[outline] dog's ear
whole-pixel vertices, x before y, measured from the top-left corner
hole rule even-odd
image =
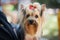
[[[23,4],[21,4],[20,9],[21,7],[21,11],[23,15],[23,17],[26,13],[25,9]]]
[[[46,4],[42,4],[41,6],[41,10],[40,15],[42,18],[43,12],[44,12],[46,8]]]
[[[22,9],[22,12],[25,17],[26,11],[25,9],[24,9]]]

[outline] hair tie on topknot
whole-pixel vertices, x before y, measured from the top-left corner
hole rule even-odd
[[[33,10],[36,9],[36,6],[31,5],[30,4],[29,9]]]

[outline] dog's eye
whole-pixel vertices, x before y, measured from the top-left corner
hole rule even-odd
[[[38,15],[35,15],[35,18],[38,18]]]
[[[27,14],[29,15],[26,15],[26,19],[27,18],[31,15]]]

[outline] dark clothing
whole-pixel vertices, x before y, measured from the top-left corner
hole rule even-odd
[[[9,24],[4,13],[0,11],[0,40],[24,40],[24,31],[22,27],[21,26],[17,29],[14,30],[10,23]]]
[[[4,13],[0,11],[0,40],[18,40],[18,36],[17,38],[16,36],[12,28],[12,27],[8,22]]]

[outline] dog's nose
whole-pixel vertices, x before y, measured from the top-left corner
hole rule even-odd
[[[33,24],[34,20],[29,20],[29,23],[32,24]]]

